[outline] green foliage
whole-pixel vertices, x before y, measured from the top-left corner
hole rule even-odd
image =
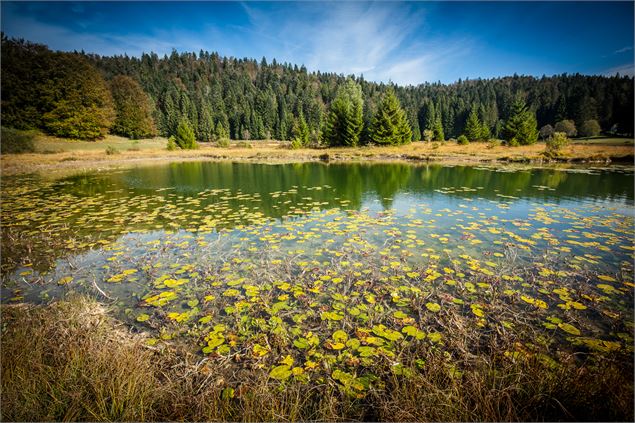
[[[296,150],[301,148],[304,146],[302,142],[297,138],[294,138],[289,145],[289,148],[293,150]]]
[[[292,129],[293,139],[292,141],[301,147],[309,145],[309,129],[307,125],[302,112],[300,112],[299,117],[295,121]]]
[[[178,146],[182,149],[194,149],[198,148],[198,144],[196,142],[194,132],[191,125],[187,119],[182,119],[178,126],[175,137],[175,141]]]
[[[363,125],[363,101],[361,87],[353,80],[349,78],[344,85],[339,88],[337,95],[331,104],[330,110],[327,119],[323,137],[324,141],[331,146],[354,146],[358,145]]]
[[[487,145],[487,149],[492,149],[501,145],[501,144],[500,140],[492,139],[494,140],[490,140]]]
[[[217,143],[218,147],[225,148],[229,148],[231,144],[230,139],[226,137],[225,137],[217,139]]]
[[[411,142],[412,132],[405,113],[401,107],[397,98],[393,90],[389,89],[382,100],[377,111],[373,117],[370,129],[370,140],[375,143],[382,145],[399,145]]]
[[[457,139],[457,143],[460,145],[465,145],[469,144],[470,141],[469,141],[467,136],[465,135],[460,135]]]
[[[592,119],[584,122],[581,127],[579,132],[580,136],[585,137],[590,137],[597,136],[601,133],[601,128],[597,120]]]
[[[432,141],[434,133],[432,130],[428,129],[427,129],[423,131],[423,133],[422,140],[428,142]]]
[[[180,121],[185,118],[191,123],[197,140],[210,141],[220,139],[216,126],[220,122],[228,138],[292,140],[295,120],[302,114],[309,130],[311,142],[317,141],[319,132],[324,131],[322,139],[327,140],[327,119],[338,92],[348,83],[346,78],[330,73],[309,72],[293,65],[273,63],[262,64],[250,59],[234,59],[203,51],[198,54],[184,52],[162,57],[152,53],[139,58],[94,56],[52,52],[44,46],[3,38],[1,51],[2,57],[2,121],[4,126],[45,129],[42,116],[52,110],[52,102],[65,96],[66,82],[58,70],[60,57],[66,55],[90,62],[109,81],[123,73],[136,80],[151,99],[154,119],[159,132],[166,137],[175,133]],[[515,92],[531,98],[531,105],[540,127],[570,117],[581,125],[586,120],[596,119],[603,128],[613,128],[621,134],[633,133],[633,79],[629,77],[612,77],[572,75],[537,78],[521,76],[476,80],[448,85],[426,84],[410,87],[383,85],[359,79],[362,104],[361,113],[366,126],[362,136],[351,138],[358,143],[368,141],[368,132],[372,117],[387,90],[393,88],[412,128],[412,139],[416,141],[421,130],[433,130],[437,140],[459,136],[464,129],[466,117],[474,108],[482,125],[488,128],[495,137],[502,136],[501,119],[509,119]],[[478,139],[488,139],[482,132]]]
[[[174,136],[170,136],[168,139],[167,145],[166,147],[168,151],[173,151],[177,149],[177,147]]]
[[[109,83],[116,111],[116,116],[110,132],[133,139],[152,137],[156,135],[156,130],[152,116],[152,102],[136,80],[128,76],[118,75]]]
[[[564,120],[557,122],[555,126],[555,132],[560,132],[565,133],[567,137],[574,137],[577,135],[577,131],[576,126],[573,120]]]
[[[540,128],[539,133],[540,136],[543,140],[552,136],[554,132],[554,131],[553,127],[551,125],[547,124]]]
[[[466,140],[472,141],[476,141],[482,138],[483,132],[483,128],[476,112],[476,108],[472,108],[467,120],[464,133]],[[459,136],[459,141],[461,138]]]
[[[43,128],[49,133],[56,136],[79,139],[92,140],[103,137],[107,132],[114,119],[114,112],[112,99],[109,89],[99,72],[82,56],[75,54],[57,53],[55,75],[58,79],[55,84],[59,84],[54,91],[48,105],[49,109],[42,117]]]
[[[567,133],[561,132],[555,132],[546,142],[546,151],[550,153],[557,153],[569,144],[569,139],[566,134]]]
[[[443,128],[442,122],[440,116],[437,116],[437,117],[433,125],[433,140],[436,141],[445,141],[444,129]]]
[[[522,98],[518,97],[513,104],[511,116],[506,123],[503,131],[505,138],[510,146],[519,145],[527,145],[535,143],[538,136],[537,123],[535,114],[528,109]]]
[[[12,154],[29,153],[35,151],[34,138],[36,134],[32,131],[17,130],[12,128],[6,128],[2,125],[1,129],[0,144],[0,153],[5,154]]]

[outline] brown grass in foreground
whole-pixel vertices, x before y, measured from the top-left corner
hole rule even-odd
[[[81,420],[148,421],[158,420],[219,421],[377,420],[382,421],[513,421],[550,420],[633,421],[633,372],[608,359],[591,363],[576,361],[573,357],[554,369],[536,359],[503,360],[496,351],[486,354],[463,351],[450,359],[439,351],[422,351],[420,356],[426,363],[422,370],[414,370],[411,377],[386,377],[384,388],[370,391],[365,398],[355,399],[344,395],[332,379],[310,384],[291,382],[285,385],[268,377],[266,372],[251,371],[237,376],[221,364],[208,362],[195,355],[173,349],[160,351],[144,346],[142,335],[132,333],[122,324],[110,317],[103,306],[82,296],[44,306],[20,305],[2,306],[2,385],[0,417],[3,421]],[[454,375],[446,370],[454,363],[462,363],[463,375]],[[232,399],[223,393],[227,386],[237,387]],[[377,374],[390,374],[378,359]]]

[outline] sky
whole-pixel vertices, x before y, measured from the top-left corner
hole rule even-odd
[[[516,74],[537,76],[570,73],[610,75],[617,72],[632,76],[634,72],[634,5],[632,1],[614,2],[319,2],[15,2],[1,1],[2,31],[8,36],[45,44],[55,50],[71,51],[75,50],[98,54],[139,56],[144,52],[155,52],[162,56],[175,49],[180,52],[216,51],[223,56],[273,60],[305,66],[311,71],[361,75],[367,80],[389,82],[405,85],[439,81],[449,83],[462,79],[489,78]]]

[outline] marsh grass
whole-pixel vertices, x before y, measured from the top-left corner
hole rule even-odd
[[[486,344],[479,350],[466,348],[465,334],[458,331],[448,342],[448,348],[444,353],[433,348],[421,349],[403,362],[411,364],[409,377],[390,376],[390,361],[378,358],[372,370],[385,376],[383,386],[373,388],[364,398],[355,398],[345,394],[334,381],[326,379],[315,383],[279,382],[268,377],[265,371],[247,368],[237,372],[230,363],[211,362],[174,345],[162,349],[144,346],[144,334],[135,333],[109,315],[105,307],[85,297],[76,296],[46,306],[20,305],[2,305],[2,397],[1,418],[5,421],[80,420],[151,421],[164,420],[211,421],[291,421],[308,420],[447,421],[612,420],[633,421],[633,369],[626,370],[609,357],[598,360],[573,356],[564,357],[556,369],[530,354],[511,360],[504,358],[503,345],[515,339],[503,338]],[[412,364],[415,356],[426,361],[422,367]]]

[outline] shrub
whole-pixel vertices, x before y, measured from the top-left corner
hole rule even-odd
[[[218,139],[217,142],[218,147],[225,148],[229,148],[230,146],[230,139],[228,138],[223,137]]]
[[[465,145],[469,144],[469,141],[466,135],[460,135],[457,140],[457,143],[460,145]]]
[[[558,152],[569,144],[569,139],[564,132],[555,132],[552,137],[549,138],[546,142],[546,151],[550,153],[554,153]]]
[[[105,152],[107,155],[112,155],[119,154],[120,152],[117,148],[109,145],[106,149]]]
[[[299,149],[303,147],[303,144],[301,140],[297,138],[296,138],[292,140],[289,146],[289,148],[294,150]]]
[[[568,137],[575,137],[577,134],[577,130],[575,124],[573,120],[563,120],[558,122],[557,122],[555,126],[555,132],[563,132]]]
[[[33,152],[35,151],[34,140],[35,133],[32,131],[24,131],[3,127],[1,128],[0,143],[0,152],[3,154],[16,154]]]
[[[177,149],[177,146],[175,142],[175,138],[174,136],[170,136],[168,139],[167,145],[166,147],[168,151],[173,151]]]
[[[425,131],[424,129],[422,136],[422,140],[428,142],[432,141],[433,136],[434,134],[432,130],[428,129],[426,129]]]

